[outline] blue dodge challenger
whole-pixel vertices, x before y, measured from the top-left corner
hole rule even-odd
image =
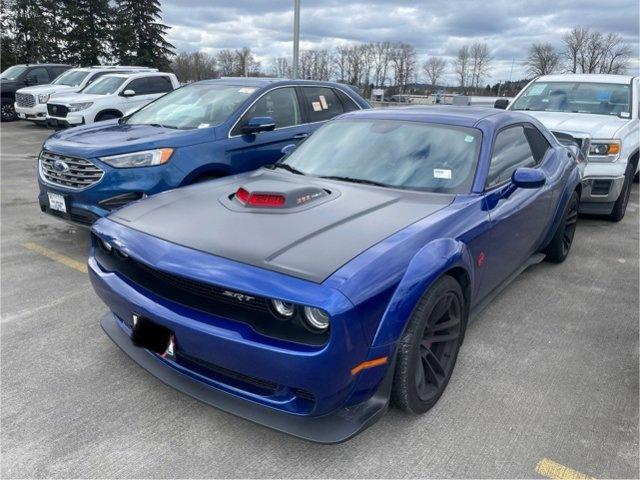
[[[524,114],[490,109],[433,107],[356,111],[329,122],[278,162],[255,171],[166,192],[132,203],[93,225],[89,275],[97,293],[112,311],[101,320],[104,331],[135,361],[164,382],[200,400],[263,425],[316,442],[332,443],[346,440],[372,424],[391,402],[401,409],[416,414],[426,412],[439,400],[449,382],[469,319],[526,266],[543,259],[562,263],[570,250],[575,230],[581,189],[579,149],[563,145],[536,120]]]

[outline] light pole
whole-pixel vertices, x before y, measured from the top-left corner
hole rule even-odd
[[[294,79],[298,78],[299,43],[300,29],[300,0],[294,0],[294,20],[293,43],[293,56],[292,75]]]

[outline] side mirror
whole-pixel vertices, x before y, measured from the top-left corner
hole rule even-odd
[[[541,170],[532,168],[521,167],[521,168],[516,169],[512,175],[512,183],[516,188],[533,189],[542,187],[546,182],[546,176]]]
[[[136,95],[136,93],[135,91],[131,89],[127,89],[122,92],[122,96],[127,97],[131,97]]]
[[[494,104],[494,108],[501,109],[506,109],[509,104],[509,100],[505,98],[499,98],[501,99],[497,99]]]
[[[281,154],[282,152],[283,156],[287,155],[296,149],[296,144],[289,144],[287,145],[281,149]]]
[[[265,131],[273,131],[275,128],[275,124],[274,120],[270,117],[252,117],[242,128],[242,134],[253,134]]]

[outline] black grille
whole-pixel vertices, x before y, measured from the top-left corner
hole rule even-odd
[[[193,280],[156,269],[129,257],[124,257],[118,253],[107,253],[102,247],[97,246],[95,253],[97,261],[105,270],[116,272],[123,277],[158,296],[179,304],[226,319],[245,323],[258,333],[269,337],[312,346],[320,346],[326,343],[329,337],[329,331],[319,334],[311,331],[305,327],[300,317],[296,316],[290,320],[283,320],[277,317],[271,312],[268,299],[243,292],[232,291],[218,286]],[[99,245],[99,239],[93,243]]]
[[[50,115],[56,117],[65,118],[69,112],[68,107],[64,105],[55,104],[47,103],[47,110],[49,114]]]
[[[43,150],[39,157],[41,174],[48,182],[75,190],[86,188],[100,181],[104,173],[99,167],[85,159],[57,154]]]
[[[23,107],[30,108],[35,106],[35,99],[34,95],[22,93],[16,93],[16,102],[19,107]]]
[[[221,382],[239,389],[263,396],[270,396],[275,394],[279,391],[281,386],[274,382],[247,375],[224,368],[185,354],[177,350],[176,355],[176,362],[181,365],[204,376]],[[295,388],[291,388],[292,393],[308,407],[304,410],[310,410],[315,402],[315,397],[313,393],[306,390]]]
[[[611,187],[611,180],[594,180],[592,185],[591,192],[592,195],[600,195],[604,196],[608,195]]]

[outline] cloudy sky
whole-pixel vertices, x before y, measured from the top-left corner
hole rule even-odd
[[[301,0],[301,48],[331,48],[341,44],[388,40],[411,43],[417,50],[422,61],[428,55],[452,57],[461,45],[478,40],[487,41],[494,59],[491,82],[508,79],[511,73],[514,80],[524,76],[523,62],[529,45],[534,42],[548,41],[560,45],[561,35],[577,23],[606,32],[618,32],[631,44],[636,58],[632,62],[632,73],[639,73],[639,22],[640,9],[638,0],[451,0],[412,1],[408,0]],[[250,47],[268,69],[271,57],[291,56],[292,42],[293,0],[161,0],[164,22],[171,26],[169,39],[179,51],[203,50],[213,53],[222,48]],[[451,84],[455,82],[453,75],[447,77]]]

